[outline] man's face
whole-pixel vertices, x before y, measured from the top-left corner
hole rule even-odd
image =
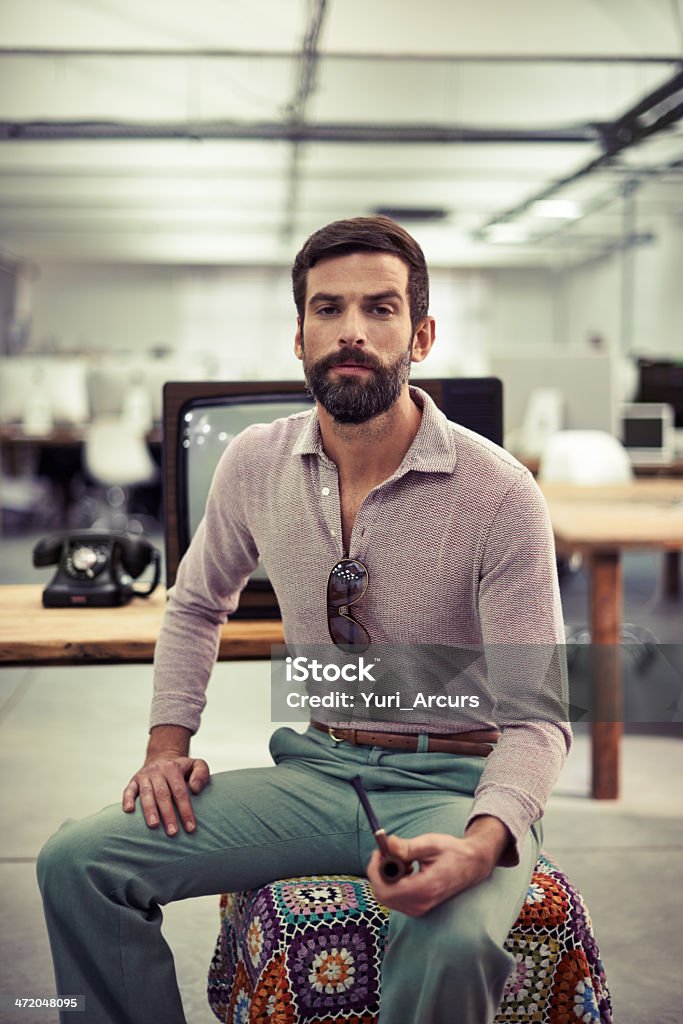
[[[377,252],[362,252],[321,261],[308,271],[304,325],[299,324],[295,342],[296,355],[302,359],[307,383],[315,398],[336,421],[344,423],[363,423],[387,411],[395,402],[408,379],[412,353],[413,334],[407,293],[408,267],[398,256]]]

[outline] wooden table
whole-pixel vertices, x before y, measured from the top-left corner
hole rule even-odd
[[[657,549],[676,556],[669,574],[678,573],[678,552],[683,549],[683,483],[664,479],[639,479],[630,483],[603,487],[583,487],[561,484],[541,485],[549,507],[558,553],[567,555],[578,551],[585,556],[589,575],[591,636],[594,652],[592,747],[592,796],[598,799],[615,799],[619,796],[620,744],[623,727],[620,645],[622,621],[622,592],[621,553],[629,549]],[[669,595],[678,592],[671,577],[666,588]]]
[[[679,478],[683,477],[683,457],[677,455],[671,462],[665,463],[657,462],[634,464],[632,467],[635,477]],[[536,476],[540,465],[540,456],[527,456],[513,451],[512,454]]]
[[[117,608],[81,608],[47,609],[42,607],[41,598],[43,585],[0,585],[0,665],[34,665],[140,663],[151,662],[166,599],[165,590],[159,587],[149,599],[134,598],[128,605]],[[222,628],[218,656],[220,660],[271,658],[271,644],[284,643],[281,621],[232,620]]]
[[[78,426],[74,425],[56,425],[47,432],[38,434],[26,433],[20,423],[0,423],[0,444],[13,448],[21,448],[35,446],[62,447],[71,447],[80,445],[84,440],[87,430],[87,424]],[[161,427],[157,424],[147,431],[146,438],[149,444],[160,445],[162,440]]]
[[[599,799],[615,799],[619,793],[622,686],[619,645],[622,620],[621,552],[626,549],[647,548],[676,553],[683,549],[683,481],[639,479],[629,484],[595,488],[545,484],[542,488],[548,504],[559,553],[582,552],[586,557],[590,583],[590,622],[593,644],[598,646],[600,658],[594,685],[596,718],[592,726],[592,796]],[[113,609],[43,609],[41,603],[42,585],[0,586],[0,665],[54,665],[76,663],[151,662],[166,598],[162,587],[149,600],[135,599],[127,606]],[[271,645],[284,642],[280,621],[233,620],[222,628],[218,658],[222,660],[271,657]]]

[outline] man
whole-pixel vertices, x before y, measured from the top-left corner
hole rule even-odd
[[[494,1017],[513,960],[502,947],[525,896],[542,837],[538,820],[567,752],[571,734],[553,721],[508,721],[499,734],[486,714],[472,727],[428,711],[397,721],[343,721],[325,710],[304,734],[280,728],[270,742],[275,766],[211,776],[206,762],[189,754],[190,738],[198,727],[220,625],[236,606],[241,590],[260,557],[279,597],[287,642],[313,644],[486,645],[509,651],[513,686],[531,686],[511,653],[521,645],[557,645],[563,637],[552,541],[545,506],[529,474],[500,448],[447,421],[423,392],[408,387],[410,363],[425,360],[435,340],[434,320],[428,315],[428,278],[421,248],[397,223],[380,217],[335,222],[311,236],[295,260],[293,278],[298,317],[295,350],[317,403],[316,411],[248,429],[229,446],[216,472],[204,518],[178,572],[157,647],[151,733],[146,760],[124,790],[123,805],[61,829],[42,851],[38,867],[60,992],[86,992],[85,1021],[174,1024],[184,1021],[170,952],[160,936],[161,905],[175,899],[254,887],[279,877],[330,872],[367,873],[378,897],[393,910],[382,977],[381,1024],[484,1024]],[[377,851],[349,780],[360,774],[397,856],[421,868],[390,886],[380,878]],[[334,600],[339,572],[352,582],[347,608]]]

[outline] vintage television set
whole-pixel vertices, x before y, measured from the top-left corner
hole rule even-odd
[[[267,422],[313,407],[312,399],[303,382],[282,381],[234,382],[166,382],[163,391],[163,455],[164,513],[167,586],[173,585],[179,563],[202,517],[209,488],[217,463],[232,438],[251,424]],[[501,382],[495,378],[471,378],[420,379],[415,384],[428,393],[449,418],[501,445],[503,434],[503,403]],[[263,567],[259,565],[243,591],[235,618],[279,618],[279,611],[276,598]]]
[[[675,455],[674,410],[669,404],[658,402],[636,402],[622,404],[620,408],[620,439],[628,454],[633,465],[658,465],[665,466],[671,463]]]

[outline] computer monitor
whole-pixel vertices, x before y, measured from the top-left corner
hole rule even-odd
[[[163,393],[163,450],[164,508],[167,586],[173,586],[179,563],[202,517],[211,481],[219,459],[231,439],[251,424],[267,422],[312,407],[312,399],[303,382],[284,381],[232,382],[166,382]],[[502,445],[503,412],[501,382],[494,378],[454,378],[450,379],[421,379],[415,384],[428,393],[448,418]],[[276,598],[263,567],[259,566],[242,593],[239,607],[232,617],[253,618],[278,618],[280,613]]]
[[[669,465],[673,459],[675,451],[673,423],[674,419],[672,407],[665,403],[636,402],[623,404],[620,408],[620,439],[626,450],[633,465]]]

